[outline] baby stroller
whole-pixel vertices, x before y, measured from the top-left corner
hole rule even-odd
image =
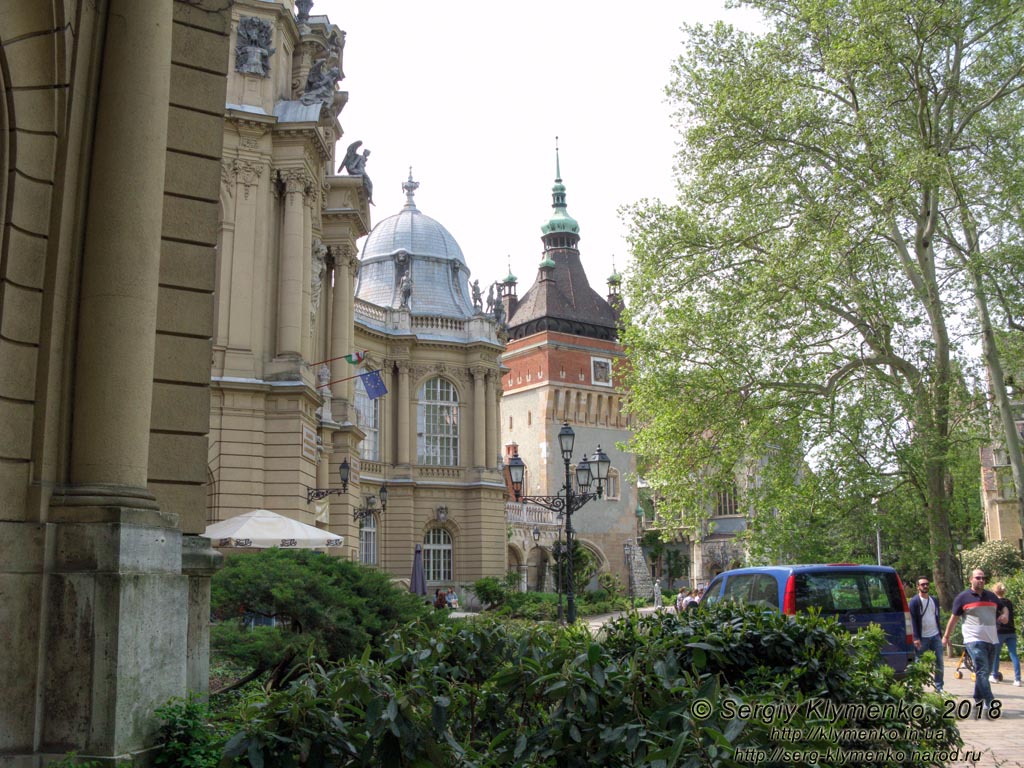
[[[961,679],[963,676],[962,668],[970,672],[970,678],[973,682],[976,678],[975,669],[971,658],[964,647],[953,674],[956,679]],[[1001,682],[1003,677],[1001,672],[997,672],[992,675],[996,680]]]
[[[976,677],[972,659],[963,647],[961,654],[954,671],[954,676],[956,679],[960,679],[964,676],[962,670],[965,669],[970,673],[970,678],[973,682]]]

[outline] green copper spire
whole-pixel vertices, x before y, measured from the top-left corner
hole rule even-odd
[[[552,188],[552,205],[554,212],[549,220],[541,226],[543,236],[553,233],[570,233],[578,235],[579,231],[579,226],[576,220],[569,215],[566,209],[566,189],[561,179],[559,150],[556,136],[556,174],[555,183]]]

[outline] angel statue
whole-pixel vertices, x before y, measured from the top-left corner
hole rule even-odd
[[[372,194],[373,185],[365,169],[367,160],[370,154],[370,149],[364,149],[361,155],[358,150],[363,141],[355,141],[348,147],[344,158],[338,170],[338,171],[345,170],[349,175],[356,176],[362,176],[364,189],[369,203],[373,205]]]

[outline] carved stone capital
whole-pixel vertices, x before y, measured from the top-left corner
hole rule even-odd
[[[304,196],[308,194],[308,190],[312,184],[312,180],[308,173],[302,169],[283,169],[278,171],[280,179],[284,187],[285,193],[289,195],[294,194],[301,194]]]
[[[229,196],[234,196],[235,184],[238,171],[237,164],[237,160],[233,159],[222,159],[221,164],[221,182]]]
[[[248,201],[252,187],[257,186],[258,182],[263,170],[262,164],[246,160],[236,161],[236,167],[238,182],[244,186],[244,197]]]

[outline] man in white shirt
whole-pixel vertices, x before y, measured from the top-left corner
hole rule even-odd
[[[909,605],[915,650],[918,659],[927,651],[932,651],[935,656],[934,684],[936,692],[942,692],[944,679],[944,658],[943,646],[940,630],[940,617],[938,600],[930,596],[930,582],[928,578],[922,577],[917,580],[918,593],[909,601]]]

